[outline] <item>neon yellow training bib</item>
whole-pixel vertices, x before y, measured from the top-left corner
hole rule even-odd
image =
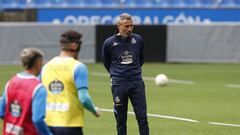
[[[76,67],[76,66],[81,63],[74,59],[69,57],[65,58],[55,57],[44,66],[42,73],[42,82],[48,91],[47,101],[46,112],[46,122],[49,126],[70,127],[83,127],[83,119],[84,111],[83,107],[78,98],[77,90],[75,86],[74,77],[74,71]]]

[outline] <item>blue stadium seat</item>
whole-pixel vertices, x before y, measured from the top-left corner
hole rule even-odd
[[[40,5],[45,5],[49,3],[49,0],[32,0],[32,4],[33,3],[37,5],[39,4]]]
[[[27,5],[35,8],[44,8],[50,6],[50,1],[48,0],[32,0],[31,4]]]
[[[65,3],[65,0],[49,0],[50,2],[53,6],[56,5],[60,5]]]
[[[55,7],[98,7],[102,8],[107,7],[115,7],[119,6],[130,7],[146,7],[150,8],[159,7],[184,7],[188,8],[195,7],[202,8],[200,7],[205,7],[209,8],[219,6],[220,8],[223,7],[229,7],[233,8],[236,7],[240,8],[240,0],[29,0],[31,2],[26,4],[26,1],[29,1],[27,0],[0,0],[0,5],[2,5],[6,8],[23,8],[31,6],[29,7],[39,8],[44,7],[48,8]]]
[[[185,0],[184,3],[185,6],[188,7],[197,7],[201,6],[201,2],[200,4],[199,0]]]
[[[154,6],[163,7],[168,5],[168,4],[167,0],[151,0],[152,5]]]
[[[101,1],[101,5],[112,6],[119,6],[120,4],[120,0],[101,0],[100,3]]]
[[[181,7],[185,5],[185,1],[184,3],[185,0],[151,0],[153,6],[162,7]]]
[[[151,6],[151,1],[149,0],[125,0],[125,3],[123,3],[127,6],[136,6],[134,7],[141,6],[147,6],[145,7],[150,6]]]
[[[150,1],[148,0],[135,0],[135,4],[136,3],[139,5],[149,5]]]
[[[2,3],[7,5],[8,4],[16,4],[17,2],[17,0],[2,0]]]
[[[87,6],[96,6],[100,4],[100,1],[98,0],[84,0],[84,4]]]
[[[27,0],[17,0],[18,7],[22,9],[26,7]]]
[[[18,8],[17,0],[2,0],[2,4],[4,7],[5,8]]]
[[[240,6],[240,0],[234,0],[234,2],[236,6]]]
[[[22,4],[26,4],[27,0],[17,0],[17,3]]]
[[[228,7],[235,6],[235,4],[234,0],[223,0],[218,4],[223,7]]]
[[[66,0],[66,3],[69,5],[83,5],[85,3],[84,0]]]
[[[168,0],[168,4],[169,6],[178,7],[183,7],[185,3],[184,4],[184,0]]]
[[[124,6],[132,6],[136,5],[136,4],[134,0],[124,0],[124,3],[122,3],[126,5]]]
[[[202,6],[205,7],[214,6],[216,1],[214,0],[200,0]]]

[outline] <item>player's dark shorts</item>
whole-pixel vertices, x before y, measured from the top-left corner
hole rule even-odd
[[[51,131],[54,135],[83,135],[82,127],[49,127]]]

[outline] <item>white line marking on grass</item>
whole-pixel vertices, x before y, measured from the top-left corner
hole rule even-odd
[[[153,117],[164,118],[168,119],[172,119],[182,121],[193,122],[197,123],[195,122],[199,122],[199,121],[187,118],[183,118],[171,116],[167,116],[156,114],[147,114],[148,116]]]
[[[225,87],[234,88],[240,88],[240,84],[226,84]]]
[[[172,83],[185,84],[187,84],[192,85],[196,83],[194,81],[184,80],[179,80],[169,79],[169,82]]]
[[[191,85],[195,83],[195,82],[187,80],[183,80],[169,79],[169,83],[185,84],[187,84]],[[91,75],[96,76],[104,77],[108,77],[110,76],[106,73],[92,72]],[[147,81],[154,81],[154,77],[149,77],[143,76],[143,79]]]
[[[149,118],[150,117],[155,117],[159,118],[172,119],[181,121],[192,122],[196,123],[199,122],[199,121],[186,118],[183,118],[171,116],[167,116],[156,114],[147,114]],[[112,109],[108,109],[100,108],[101,111],[106,112],[113,112],[113,110]],[[134,112],[128,112],[128,114],[132,115],[136,115],[135,114]]]
[[[172,83],[185,84],[190,84],[191,85],[195,83],[195,82],[187,80],[179,80],[173,79],[169,79],[169,82]],[[154,81],[155,78],[153,77],[143,77],[144,80],[153,81]]]
[[[228,126],[239,127],[240,127],[240,125],[236,124],[229,124],[225,123],[213,122],[208,122],[209,124],[214,125]]]

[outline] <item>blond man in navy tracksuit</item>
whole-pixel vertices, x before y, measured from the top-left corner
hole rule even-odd
[[[118,32],[112,36],[105,40],[102,51],[103,63],[110,75],[112,83],[112,92],[114,104],[114,112],[117,124],[117,131],[118,135],[127,135],[127,128],[126,124],[127,118],[128,100],[129,98],[133,106],[136,117],[138,123],[140,135],[149,135],[149,130],[147,118],[147,112],[145,90],[145,86],[142,78],[142,74],[141,68],[143,64],[143,55],[144,45],[143,38],[139,35],[132,33],[133,27],[133,21],[131,15],[127,14],[128,13],[124,13],[119,16],[117,22]]]

